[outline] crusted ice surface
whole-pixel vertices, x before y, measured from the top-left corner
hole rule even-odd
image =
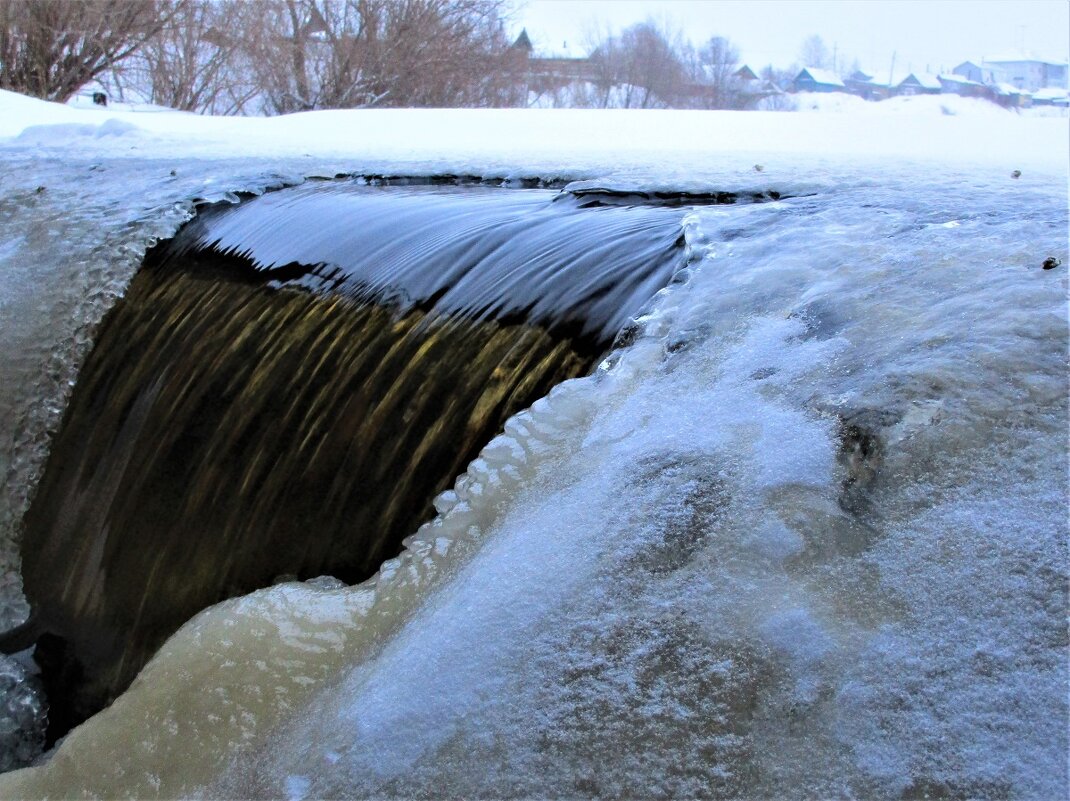
[[[513,421],[437,508],[445,514],[410,537],[408,550],[362,588],[285,584],[207,610],[178,633],[115,705],[72,733],[44,767],[0,777],[0,795],[175,796],[639,796],[1056,798],[1066,796],[1067,272],[1039,268],[1048,255],[1067,263],[1065,168],[1031,151],[1052,172],[1008,175],[1013,149],[980,159],[976,140],[952,164],[788,158],[754,178],[738,153],[719,166],[695,165],[695,185],[709,190],[788,184],[815,194],[775,203],[695,210],[689,236],[706,251],[592,378],[570,382]],[[67,279],[125,245],[132,270],[144,248],[138,221],[181,220],[190,195],[255,187],[264,164],[102,161],[103,177],[90,161],[46,162],[45,132],[5,152],[0,194],[17,199],[6,229],[5,343],[35,359],[56,356],[73,378],[70,327],[85,324],[63,304],[86,294]],[[294,174],[361,169],[361,159],[285,164]],[[638,158],[626,170],[644,187],[668,184]],[[576,178],[596,176],[602,158],[573,153]],[[64,185],[51,215],[19,209]],[[93,206],[103,241],[76,226]],[[70,273],[54,249],[72,229]],[[53,422],[62,408],[62,391],[34,402],[50,402]],[[117,147],[130,131],[93,139]],[[42,267],[20,285],[21,264]],[[35,220],[52,220],[32,246]]]

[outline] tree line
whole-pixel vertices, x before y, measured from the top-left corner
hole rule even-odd
[[[533,60],[505,34],[509,8],[502,0],[115,0],[0,0],[0,87],[64,103],[90,82],[100,83],[112,97],[138,99],[181,110],[215,114],[276,114],[315,109],[386,107],[501,107],[537,104],[597,107],[746,108],[759,96],[737,76],[739,51],[729,40],[718,36],[695,48],[678,32],[652,21],[592,38],[582,78],[540,75]],[[761,78],[782,83],[786,76],[767,67]]]

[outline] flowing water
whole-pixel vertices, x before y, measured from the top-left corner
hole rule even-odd
[[[1040,269],[1048,255],[1068,262],[1065,177],[903,170],[871,182],[861,170],[812,194],[767,203],[685,208],[681,222],[690,259],[591,375],[566,381],[507,423],[453,488],[434,500],[439,515],[406,539],[407,550],[363,584],[351,587],[327,578],[286,583],[218,604],[182,627],[110,707],[70,734],[45,765],[0,777],[0,794],[191,797],[654,797],[1056,798],[1067,792],[1067,268]],[[120,203],[119,183],[95,183],[118,207],[88,210],[70,166],[42,165],[70,194],[35,193],[35,175],[4,182],[5,269],[26,279],[5,288],[6,343],[5,401],[15,411],[4,498],[9,521],[20,518],[95,323],[128,281],[150,239],[173,231],[209,167],[176,184],[146,168],[122,178],[147,207],[138,214]],[[248,166],[212,165],[229,190],[262,186]],[[309,285],[336,279],[343,295],[361,284],[322,272],[275,275]],[[45,245],[67,235],[66,255]]]
[[[548,190],[432,191],[344,184],[287,189],[232,208],[228,203],[205,211],[173,241],[157,247],[103,324],[81,373],[24,526],[22,573],[49,703],[51,736],[59,737],[121,693],[170,633],[207,605],[269,585],[277,575],[306,579],[329,573],[350,583],[368,578],[420,524],[434,516],[433,498],[448,487],[508,419],[566,379],[585,374],[631,314],[637,313],[682,264],[680,212],[662,208],[584,207]]]

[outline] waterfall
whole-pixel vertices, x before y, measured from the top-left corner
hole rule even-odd
[[[231,514],[245,480],[279,490],[272,499],[328,518],[337,505],[308,503],[333,491],[341,466],[306,478],[300,459],[256,460],[256,453],[317,452],[316,435],[348,419],[332,378],[348,379],[356,399],[361,347],[340,333],[405,330],[441,365],[456,336],[477,373],[484,344],[514,336],[500,351],[547,366],[543,396],[471,441],[477,454],[453,478],[427,479],[423,510],[395,507],[412,525],[371,577],[354,584],[285,568],[183,622],[109,706],[73,730],[38,766],[0,776],[3,797],[671,797],[1056,798],[1067,794],[1066,270],[1041,267],[1049,256],[1066,261],[1066,176],[931,163],[805,162],[792,162],[819,177],[773,202],[706,205],[617,181],[617,192],[553,193],[311,183],[233,206],[203,208],[196,221],[151,253],[100,330],[68,403],[48,395],[64,413],[29,521],[71,508],[82,521],[126,511],[88,490],[37,508],[52,484],[142,482],[159,494],[128,493],[157,517],[170,506],[241,536],[268,536],[283,516],[252,502]],[[110,163],[93,200],[26,191],[19,203],[51,204],[53,221],[71,217],[70,261],[93,266],[125,247],[142,261],[146,229],[162,217],[119,202],[134,185],[164,204],[193,193],[140,162]],[[420,400],[432,370],[408,380],[398,351],[404,402],[380,400],[419,423],[440,403]],[[7,268],[60,258],[30,237],[17,241],[18,213],[3,229],[16,244],[0,256]],[[176,545],[160,567],[197,581],[216,564]],[[83,664],[105,665],[79,641],[73,606],[60,596],[50,606]],[[199,455],[231,451],[234,476],[188,475]],[[119,358],[142,347],[123,320],[143,322],[165,358]],[[93,563],[77,546],[31,572],[38,577]],[[725,186],[747,200],[754,177],[714,180],[712,167],[686,186]],[[435,440],[401,425],[381,439],[408,438],[397,463]],[[236,166],[212,165],[213,185],[244,186]],[[52,308],[53,343],[73,339],[59,304]],[[73,581],[86,598],[122,590],[110,582]],[[77,408],[88,423],[59,462]],[[136,438],[148,425],[169,426],[189,436]],[[287,384],[287,394],[256,390],[265,373]],[[385,473],[374,494],[388,505],[397,484]],[[204,400],[233,391],[243,401],[219,409]],[[90,403],[112,389],[126,394],[126,404]],[[342,458],[393,457],[381,446]],[[290,414],[296,398],[324,411]],[[446,389],[463,396],[467,368]],[[480,263],[487,282],[455,266]],[[59,279],[48,284],[48,299],[68,291]],[[323,208],[351,209],[334,225]],[[165,600],[145,591],[145,610]],[[384,377],[394,360],[374,358]]]
[[[562,381],[587,373],[626,319],[639,311],[682,263],[680,213],[669,209],[598,205],[543,190],[421,190],[351,185],[291,188],[240,204],[207,208],[173,240],[157,245],[103,325],[81,373],[25,524],[23,574],[50,710],[50,731],[55,738],[100,709],[125,688],[165,639],[198,611],[221,600],[269,585],[279,577],[306,579],[327,574],[351,583],[368,578],[433,511],[432,499],[448,487],[507,420]]]

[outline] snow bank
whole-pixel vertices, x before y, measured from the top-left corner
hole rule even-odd
[[[952,94],[900,96],[880,101],[867,101],[857,96],[840,92],[828,93],[800,93],[790,96],[795,100],[797,111],[874,116],[914,116],[925,118],[944,116],[954,116],[967,117],[977,121],[1003,120],[1016,117],[1015,112],[1003,108],[989,101],[978,98],[970,98]]]
[[[146,113],[106,108],[71,108],[0,91],[0,148],[51,154],[142,157],[233,158],[345,158],[354,171],[377,171],[583,178],[609,175],[686,186],[728,171],[750,169],[752,165],[775,166],[777,158],[789,155],[810,160],[834,160],[840,171],[847,162],[905,160],[952,165],[989,165],[1008,170],[1040,167],[1062,173],[1065,169],[1065,145],[1070,126],[1062,119],[1025,119],[984,104],[948,97],[901,98],[881,103],[848,104],[841,98],[820,101],[839,105],[842,114],[665,110],[499,109],[394,109],[319,111],[267,118],[201,116],[177,112]],[[895,125],[887,124],[890,112],[895,112]]]

